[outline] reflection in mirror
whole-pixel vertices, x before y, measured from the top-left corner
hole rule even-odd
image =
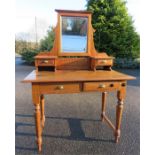
[[[77,53],[81,53],[86,52],[87,48],[87,25],[88,19],[85,17],[76,17],[62,16],[62,37],[61,35],[62,43],[62,52],[72,53],[76,52]]]

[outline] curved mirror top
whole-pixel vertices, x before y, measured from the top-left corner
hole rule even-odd
[[[88,18],[86,17],[78,17],[62,16],[61,19],[61,44],[62,52],[67,53],[83,53],[87,52],[87,32]]]

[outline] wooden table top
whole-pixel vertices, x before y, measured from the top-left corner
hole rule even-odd
[[[25,78],[22,82],[26,83],[39,82],[74,82],[91,81],[106,81],[117,80],[115,81],[122,80],[131,80],[135,79],[135,77],[124,74],[113,70],[111,71],[99,70],[101,71],[60,71],[54,72],[46,71],[42,71],[37,74],[35,70],[33,70],[29,75],[25,77]]]

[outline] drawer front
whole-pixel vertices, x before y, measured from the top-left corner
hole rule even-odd
[[[121,85],[126,86],[126,83],[125,82],[121,83],[123,82],[88,82],[84,83],[84,85],[83,90],[86,91],[110,91],[120,89],[120,87],[123,86]]]
[[[55,93],[57,94],[66,93],[76,93],[80,92],[80,84],[78,83],[74,84],[76,83],[67,83],[69,84],[63,83],[59,83],[57,84],[40,84],[40,93],[44,93],[42,94],[46,93],[48,94],[52,93],[56,94]]]
[[[45,66],[54,65],[54,60],[52,59],[39,59],[41,60],[37,60],[37,64],[40,66]]]
[[[96,60],[97,67],[98,66],[112,66],[113,62],[112,60],[100,59],[98,60]]]

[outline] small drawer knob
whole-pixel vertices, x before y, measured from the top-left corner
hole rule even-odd
[[[126,83],[122,83],[121,86],[125,87],[126,85]]]
[[[99,84],[99,88],[104,88],[107,87],[103,84]]]
[[[112,83],[111,82],[110,87],[114,87],[114,84]]]
[[[58,86],[59,91],[60,90],[63,90],[65,88],[63,87],[65,86],[62,85]]]

